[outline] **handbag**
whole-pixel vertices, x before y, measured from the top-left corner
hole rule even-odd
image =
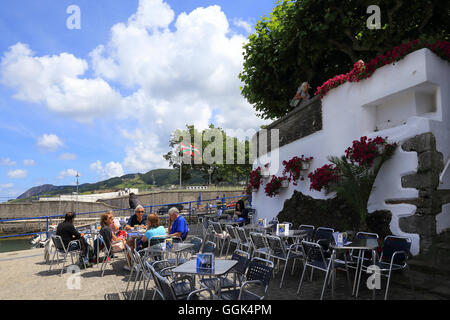
[[[114,241],[116,242],[112,242],[111,247],[112,245],[112,252],[116,253],[124,250],[125,248],[123,241]]]

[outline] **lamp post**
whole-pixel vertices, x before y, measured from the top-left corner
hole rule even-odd
[[[79,180],[78,182],[79,174],[77,170],[76,179],[77,190],[76,195],[76,211],[78,214],[78,196],[79,190],[78,186],[79,184]]]
[[[211,185],[211,175],[214,169],[211,167],[210,166],[208,170],[209,176],[209,185]]]

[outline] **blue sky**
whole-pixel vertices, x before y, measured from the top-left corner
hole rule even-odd
[[[75,171],[80,173],[80,183],[90,183],[128,173],[143,172],[168,166],[162,155],[167,152],[170,133],[186,124],[194,124],[200,128],[212,123],[235,132],[258,127],[265,122],[256,117],[251,107],[240,94],[238,74],[242,68],[242,46],[257,21],[264,15],[269,15],[277,0],[166,0],[39,0],[17,0],[1,3],[0,20],[0,197],[15,197],[31,187],[47,183],[58,185],[75,184]],[[80,7],[80,29],[67,29],[66,22],[71,15],[65,11],[71,4]]]

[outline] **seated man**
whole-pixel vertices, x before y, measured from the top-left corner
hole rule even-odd
[[[146,225],[147,217],[148,216],[144,214],[144,209],[142,205],[138,205],[135,210],[135,214],[132,215],[129,219],[127,223],[124,228],[127,232],[128,231],[134,227],[136,225]]]
[[[179,237],[184,241],[186,238],[188,231],[187,222],[184,217],[179,214],[179,210],[175,207],[171,207],[168,212],[169,216],[169,236],[172,237]]]
[[[88,264],[87,252],[88,254],[88,248],[86,240],[84,238],[84,234],[78,232],[74,226],[74,222],[76,214],[73,212],[69,212],[65,214],[64,221],[57,226],[56,235],[60,236],[62,240],[65,247],[68,251],[81,249],[81,255],[85,259]],[[73,240],[79,240],[80,242],[81,248],[79,248],[77,243],[72,243],[68,249],[67,245]]]

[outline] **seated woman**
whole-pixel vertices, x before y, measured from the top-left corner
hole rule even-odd
[[[148,242],[150,239],[151,242],[152,237],[158,237],[165,236],[167,235],[164,227],[160,225],[160,221],[159,217],[155,214],[149,214],[147,218],[147,230],[141,240],[142,240],[142,244],[143,248],[148,246]],[[154,243],[150,243],[151,246]]]
[[[114,215],[110,210],[109,212],[103,213],[100,218],[100,223],[101,227],[100,234],[104,240],[102,244],[98,244],[99,246],[104,245],[108,251],[111,245],[115,245],[119,248],[124,246],[125,240],[119,238],[115,236],[110,227],[110,225],[114,223]],[[94,256],[97,256],[98,252],[97,251],[97,243],[95,243],[94,248]],[[119,244],[122,243],[122,245]]]
[[[248,209],[245,208],[244,201],[242,200],[238,200],[240,201],[237,201],[234,214],[236,217],[237,218],[237,222],[239,222],[242,224],[249,224]]]

